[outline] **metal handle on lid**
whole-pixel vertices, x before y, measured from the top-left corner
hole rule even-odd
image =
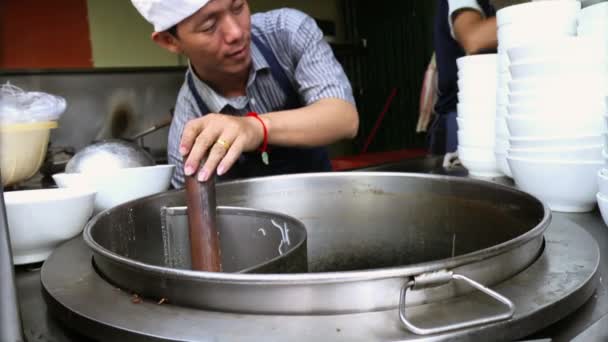
[[[403,286],[400,296],[399,313],[400,319],[407,329],[413,333],[419,335],[428,335],[442,333],[459,329],[470,328],[468,327],[493,323],[509,319],[513,316],[515,310],[515,306],[509,299],[481,284],[469,278],[462,275],[455,274],[449,271],[440,271],[416,276],[413,281],[409,281]],[[415,325],[407,319],[406,310],[406,296],[408,291],[412,289],[427,288],[442,285],[457,280],[463,281],[480,291],[506,306],[508,310],[503,313],[462,322],[453,323],[448,325],[429,328],[422,328]]]

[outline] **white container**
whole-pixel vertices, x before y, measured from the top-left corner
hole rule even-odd
[[[553,211],[566,212],[590,212],[595,206],[598,189],[597,178],[597,172],[603,165],[603,161],[563,161],[537,160],[511,157],[507,157],[517,187],[537,197],[548,205]]]
[[[510,137],[509,139],[510,147],[515,149],[538,148],[564,148],[588,146],[592,146],[602,144],[603,135],[595,135],[593,136],[563,136],[541,137]]]
[[[539,108],[548,103],[561,107],[564,106],[576,106],[581,103],[601,103],[602,99],[606,96],[605,90],[595,89],[578,89],[571,91],[558,91],[554,92],[546,91],[522,92],[515,92],[508,95],[509,104],[514,105],[537,105]],[[606,112],[602,112],[601,116]],[[587,115],[591,113],[583,113]]]
[[[457,121],[458,129],[469,132],[474,132],[473,134],[478,132],[482,132],[488,134],[495,134],[495,125],[494,120],[490,119],[476,119],[457,117]]]
[[[544,148],[539,148],[509,149],[508,152],[508,156],[519,158],[542,160],[552,160],[575,161],[595,161],[603,159],[602,158],[603,143],[602,145],[576,147]]]
[[[585,74],[581,75],[574,75],[569,77],[549,78],[527,78],[509,81],[508,86],[510,93],[533,92],[539,91],[544,92],[554,92],[552,93],[585,90],[596,90],[600,92],[608,93],[608,80],[605,76],[597,75],[588,75],[588,77],[584,77]]]
[[[497,166],[500,172],[504,175],[508,177],[512,178],[512,173],[509,166],[507,159],[507,153],[503,154],[497,153],[495,154]]]
[[[579,21],[581,24],[592,23],[598,23],[605,22],[606,18],[608,18],[608,3],[604,2],[581,9],[579,16]]]
[[[603,121],[603,117],[585,117],[559,118],[544,116],[507,116],[506,118],[509,131],[511,136],[516,137],[547,137],[556,136],[595,135],[600,136],[608,131]]]
[[[503,138],[497,137],[495,143],[495,153],[497,154],[501,154],[506,156],[508,149],[509,151],[510,145],[509,140]]]
[[[458,156],[464,167],[469,171],[469,175],[473,177],[488,178],[499,177],[503,174],[498,169],[494,152],[492,147],[488,149],[482,148],[477,148],[458,146]]]
[[[539,20],[543,20],[543,23],[551,22],[554,23],[562,21],[576,20],[582,5],[579,1],[564,0],[558,1],[536,1],[505,7],[496,12],[497,20],[497,25],[501,27],[508,24],[522,22],[539,23]]]
[[[502,137],[500,138],[508,139],[510,135],[506,121],[506,118],[502,116],[497,116],[495,122],[495,132],[497,137]]]
[[[13,191],[4,193],[10,238],[14,264],[19,265],[40,262],[45,260],[59,244],[76,236],[81,232],[93,212],[95,192],[87,189],[47,189],[43,190]]]
[[[608,197],[601,193],[596,194],[596,198],[600,211],[601,215],[603,219],[604,223],[608,225]]]
[[[489,121],[494,121],[496,114],[496,103],[491,100],[484,100],[486,101],[474,102],[459,102],[457,105],[457,113],[459,117],[464,118],[473,118],[481,120],[485,119]]]
[[[538,62],[516,64],[511,64],[509,67],[510,72],[513,80],[536,77],[560,77],[577,75],[578,76],[584,75],[587,77],[593,77],[593,75],[603,74],[604,76],[608,71],[608,61],[604,61],[601,63],[564,63],[548,61],[540,61]]]
[[[510,62],[513,64],[527,63],[541,61],[548,61],[583,63],[593,60],[599,62],[608,58],[608,50],[601,46],[598,46],[598,42],[594,39],[582,37],[560,37],[547,40],[537,41],[532,44],[526,44],[511,48],[507,50]]]
[[[519,23],[499,28],[497,33],[499,45],[506,51],[511,48],[519,46],[526,45],[549,39],[556,39],[564,37],[572,37],[577,35],[578,27],[576,20],[562,24],[549,26],[544,24],[539,26],[538,22],[534,23]]]
[[[607,168],[603,168],[598,171],[597,177],[599,192],[600,193],[604,196],[608,196],[608,170]]]
[[[98,213],[105,210],[130,201],[166,191],[170,186],[170,182],[174,169],[174,165],[159,165],[155,166],[119,169],[104,173],[96,173],[95,175],[85,174],[57,174],[52,176],[59,187],[76,188],[92,188],[97,191],[97,195],[95,199],[95,212]]]
[[[492,131],[474,131],[458,130],[457,134],[458,138],[458,146],[471,147],[487,148],[489,147],[493,148],[495,144],[495,136]]]
[[[567,117],[595,117],[603,115],[606,113],[606,105],[600,101],[592,103],[579,103],[565,102],[561,103],[554,101],[549,102],[528,104],[515,104],[507,106],[508,113],[512,116],[536,116]]]
[[[473,55],[461,57],[456,60],[457,66],[460,70],[469,67],[477,68],[480,67],[490,67],[488,68],[496,67],[497,59],[497,54],[480,54],[476,55]]]

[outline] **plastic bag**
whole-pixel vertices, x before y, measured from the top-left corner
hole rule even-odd
[[[67,106],[66,100],[61,97],[41,92],[27,92],[7,82],[0,87],[0,122],[5,123],[45,122],[46,121],[57,121],[65,111]]]

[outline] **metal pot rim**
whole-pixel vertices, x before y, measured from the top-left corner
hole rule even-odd
[[[531,194],[499,184],[466,178],[450,176],[406,173],[390,172],[333,172],[331,173],[312,173],[297,175],[284,175],[227,182],[222,184],[253,183],[270,179],[301,178],[361,176],[365,175],[435,179],[445,181],[455,181],[499,188],[506,191],[517,193],[537,202],[543,206],[544,214],[540,223],[525,233],[515,238],[494,246],[452,258],[432,261],[404,266],[352,271],[328,272],[289,274],[245,274],[204,272],[164,268],[130,260],[117,255],[104,249],[93,241],[89,231],[102,215],[110,213],[112,209],[100,214],[91,220],[86,226],[83,233],[84,240],[90,248],[113,261],[144,272],[162,273],[167,278],[187,278],[204,281],[208,283],[241,285],[245,284],[285,286],[283,285],[329,284],[393,278],[405,278],[435,271],[450,269],[490,258],[518,247],[542,235],[548,227],[551,220],[551,212],[546,204]],[[249,209],[290,218],[291,216],[266,210]],[[185,190],[175,190],[171,192],[182,192]],[[217,207],[222,208],[236,208],[234,207]],[[158,194],[147,198],[158,196]]]

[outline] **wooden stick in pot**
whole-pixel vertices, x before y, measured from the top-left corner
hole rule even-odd
[[[221,255],[219,239],[219,235],[216,223],[216,205],[215,180],[213,176],[207,182],[199,182],[195,176],[187,176],[185,181],[187,200],[192,269],[198,271],[221,272]]]

